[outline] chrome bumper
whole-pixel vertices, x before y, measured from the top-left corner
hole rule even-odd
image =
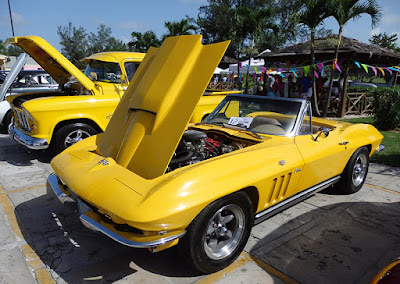
[[[34,138],[25,134],[16,128],[13,123],[11,123],[8,128],[9,136],[10,139],[16,141],[30,149],[37,150],[47,149],[49,146],[48,141],[44,139],[40,139]]]
[[[167,237],[159,239],[155,241],[147,242],[137,242],[124,238],[105,227],[86,215],[84,214],[91,211],[93,211],[87,206],[79,199],[75,200],[70,197],[61,191],[57,180],[57,176],[53,172],[48,178],[48,183],[56,195],[62,203],[73,201],[77,201],[79,210],[80,220],[88,229],[102,233],[120,243],[124,245],[136,248],[147,248],[156,247],[167,243],[182,237],[185,235],[185,232],[180,234]]]

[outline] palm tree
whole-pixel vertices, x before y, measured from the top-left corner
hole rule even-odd
[[[163,35],[163,39],[167,38],[166,37],[182,35],[190,35],[193,30],[194,33],[197,29],[198,28],[194,25],[190,23],[192,22],[188,19],[182,19],[181,21],[169,22],[170,21],[164,22],[164,24],[168,31],[167,33]]]
[[[346,23],[351,19],[355,20],[360,18],[364,14],[368,14],[371,18],[371,26],[374,27],[379,21],[381,17],[381,7],[377,4],[376,0],[332,0],[329,2],[331,5],[331,11],[332,15],[336,20],[339,26],[338,42],[336,48],[335,54],[335,58],[337,61],[341,41],[343,28]],[[333,83],[333,70],[332,70],[329,87],[327,95],[327,100],[324,107],[323,116],[326,117],[329,105],[330,95],[332,89]]]
[[[297,15],[298,23],[306,26],[310,29],[311,35],[310,45],[311,55],[311,65],[315,65],[315,51],[314,53],[315,45],[315,36],[316,28],[327,18],[331,16],[330,5],[328,5],[329,1],[323,0],[302,0],[302,7]],[[313,71],[312,73],[312,82],[313,86],[312,103],[314,112],[320,117],[320,114],[318,108],[317,98],[315,84],[315,76]]]
[[[132,32],[131,35],[131,40],[128,44],[131,50],[138,52],[147,52],[147,51],[150,46],[158,47],[161,45],[161,41],[158,39],[153,31],[149,30],[144,33],[138,32]]]
[[[245,52],[249,59],[248,65],[251,65],[251,59],[254,55],[258,53],[257,49],[255,47],[255,41],[262,33],[263,29],[269,29],[278,30],[278,27],[274,24],[268,22],[268,20],[272,15],[272,10],[263,8],[257,9],[251,9],[250,7],[242,5],[237,8],[237,24],[239,29],[238,34],[243,40],[248,39],[250,43],[248,47],[243,50],[247,51]],[[249,68],[248,66],[246,79],[245,94],[248,90],[248,86]]]

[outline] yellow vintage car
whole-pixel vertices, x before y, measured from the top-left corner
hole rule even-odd
[[[126,246],[149,249],[156,252],[178,244],[183,257],[199,271],[208,273],[220,270],[235,260],[245,246],[253,225],[325,188],[336,184],[337,190],[349,193],[359,191],[366,178],[370,155],[384,147],[379,144],[383,137],[373,126],[324,120],[312,117],[310,103],[300,99],[274,98],[236,94],[228,95],[202,123],[188,124],[198,102],[227,46],[227,42],[208,45],[201,45],[201,36],[193,35],[167,38],[160,49],[151,48],[132,80],[104,133],[91,137],[75,144],[54,158],[51,163],[55,172],[48,177],[48,189],[54,192],[63,203],[77,202],[81,221],[89,228],[102,233]]]
[[[11,104],[14,114],[14,123],[9,126],[10,138],[15,140],[31,149],[45,149],[53,144],[55,152],[60,152],[69,146],[91,135],[101,132],[105,129],[129,82],[145,55],[144,53],[124,52],[106,52],[95,54],[82,60],[87,63],[85,71],[81,72],[80,70],[42,38],[35,36],[9,38],[6,43],[21,47],[27,53],[60,84],[58,92],[25,93],[20,95],[8,96],[7,99]]]
[[[46,149],[51,145],[56,154],[77,142],[92,135],[104,131],[114,111],[145,54],[132,52],[105,52],[94,54],[81,60],[87,63],[86,69],[83,73],[67,59],[42,38],[35,36],[10,38],[6,42],[20,47],[38,62],[59,84],[59,92],[49,91],[35,94],[29,93],[21,95],[10,96],[7,98],[11,105],[14,113],[14,123],[9,126],[9,132],[10,138],[15,140],[27,147],[34,150]],[[227,93],[241,93],[237,91],[229,91],[227,92],[206,92],[200,101],[192,117],[190,122],[199,122],[208,115],[220,103]]]

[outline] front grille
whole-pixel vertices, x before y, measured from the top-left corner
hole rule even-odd
[[[30,131],[30,126],[29,121],[25,113],[22,111],[18,109],[15,109],[15,118],[21,128],[27,131]]]

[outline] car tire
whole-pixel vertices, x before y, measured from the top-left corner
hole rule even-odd
[[[361,147],[356,150],[351,157],[348,162],[342,174],[341,173],[341,178],[336,187],[342,192],[347,194],[351,194],[359,191],[365,182],[368,171],[369,165],[369,150],[365,147]]]
[[[3,123],[8,129],[9,124],[11,124],[12,114],[13,114],[12,110],[8,110],[3,119]]]
[[[242,251],[249,237],[253,223],[254,217],[252,204],[248,196],[243,192],[238,192],[217,200],[210,204],[201,211],[188,227],[186,235],[181,241],[179,248],[181,253],[186,261],[195,269],[203,273],[211,273],[223,269],[234,261]]]
[[[62,127],[56,132],[54,150],[56,154],[57,154],[65,150],[65,149],[82,140],[93,135],[98,134],[95,128],[87,124],[83,123],[72,123],[74,124],[69,124]]]

